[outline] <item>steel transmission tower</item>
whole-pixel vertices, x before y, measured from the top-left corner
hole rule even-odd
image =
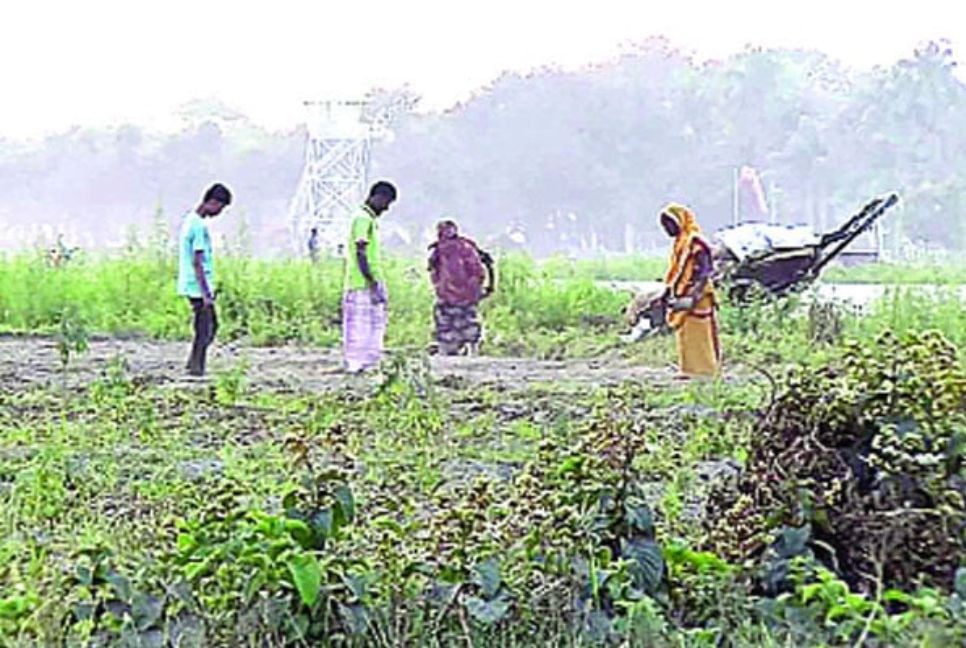
[[[333,249],[342,239],[352,212],[363,199],[367,181],[372,133],[370,126],[362,121],[365,105],[363,101],[321,101],[305,103],[307,114],[307,139],[303,172],[295,195],[290,203],[289,218],[293,241],[297,251],[303,252],[311,227],[318,227],[321,246]]]
[[[388,134],[388,127],[397,115],[412,108],[418,99],[406,90],[374,95],[363,101],[323,101],[305,102],[308,134],[303,172],[289,209],[289,220],[296,252],[304,252],[310,229],[317,226],[321,248],[333,250],[346,238],[351,215],[364,199],[369,179],[369,167],[372,142]]]

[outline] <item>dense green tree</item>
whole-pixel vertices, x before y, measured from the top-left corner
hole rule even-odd
[[[669,199],[691,203],[708,230],[731,222],[734,170],[747,163],[762,171],[772,207],[780,220],[831,228],[872,195],[895,189],[904,197],[904,208],[887,222],[891,233],[945,247],[966,247],[962,169],[966,168],[966,88],[957,76],[954,55],[944,42],[927,43],[891,67],[857,72],[815,51],[748,49],[722,61],[698,62],[662,40],[650,40],[610,62],[573,71],[544,68],[525,75],[506,74],[462,104],[440,114],[409,113],[394,122],[393,137],[375,148],[373,174],[394,178],[403,191],[392,218],[421,234],[443,215],[458,217],[480,239],[498,235],[513,223],[526,228],[532,249],[538,253],[598,244],[610,250],[664,245],[654,225],[655,212]],[[248,222],[267,234],[256,239],[269,247],[289,244],[284,232],[286,209],[301,171],[304,131],[272,134],[222,104],[195,103],[185,109],[183,131],[163,138],[130,126],[107,130],[75,129],[31,145],[0,139],[0,221],[36,214],[52,220],[71,218],[92,230],[116,232],[122,223],[148,224],[159,200],[173,219],[207,181],[221,177],[235,186]],[[383,100],[401,97],[404,109],[416,104],[410,90],[375,92]]]

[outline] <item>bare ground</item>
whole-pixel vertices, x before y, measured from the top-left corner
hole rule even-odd
[[[634,380],[666,382],[673,378],[672,369],[636,366],[617,358],[601,358],[570,360],[547,360],[487,357],[467,358],[434,357],[429,361],[434,379],[462,386],[482,385],[513,388],[552,383],[577,387],[616,384]],[[340,371],[340,356],[336,350],[289,346],[281,347],[244,347],[216,344],[209,356],[209,373],[213,375],[246,365],[249,383],[255,388],[290,391],[327,391],[357,384],[359,379],[347,376]],[[118,358],[123,358],[129,375],[151,383],[175,386],[193,384],[185,378],[184,366],[188,351],[188,344],[138,339],[97,338],[91,341],[88,351],[71,359],[67,377],[68,384],[74,386],[86,383],[102,374]],[[51,337],[0,336],[0,385],[6,390],[35,386],[60,385],[63,377],[57,342]]]

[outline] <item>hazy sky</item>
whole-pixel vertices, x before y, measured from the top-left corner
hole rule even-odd
[[[572,67],[611,58],[629,43],[660,34],[703,57],[722,57],[749,44],[818,48],[857,66],[890,64],[927,38],[946,38],[966,49],[966,0],[793,1],[649,0],[573,2],[541,0],[339,0],[335,1],[257,0],[5,0],[0,6],[0,136],[26,137],[79,125],[104,125],[122,121],[161,126],[170,125],[172,112],[189,98],[217,97],[270,127],[289,127],[300,121],[302,99],[354,97],[375,85],[393,86],[407,82],[424,97],[424,108],[445,108],[506,70],[523,71],[548,63]]]

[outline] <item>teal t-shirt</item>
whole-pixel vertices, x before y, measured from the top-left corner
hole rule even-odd
[[[367,242],[366,253],[369,269],[372,276],[378,283],[385,280],[383,272],[379,239],[378,234],[378,218],[368,206],[364,205],[354,216],[351,224],[349,244],[346,250],[346,269],[344,287],[346,291],[363,289],[367,288],[367,282],[359,267],[356,251],[356,244],[361,241]]]
[[[209,289],[214,291],[214,279],[213,254],[210,234],[204,219],[194,211],[185,216],[180,229],[179,240],[179,266],[177,282],[177,295],[194,298],[202,298],[203,294],[195,273],[193,260],[196,252],[203,251],[203,258],[202,267]]]

